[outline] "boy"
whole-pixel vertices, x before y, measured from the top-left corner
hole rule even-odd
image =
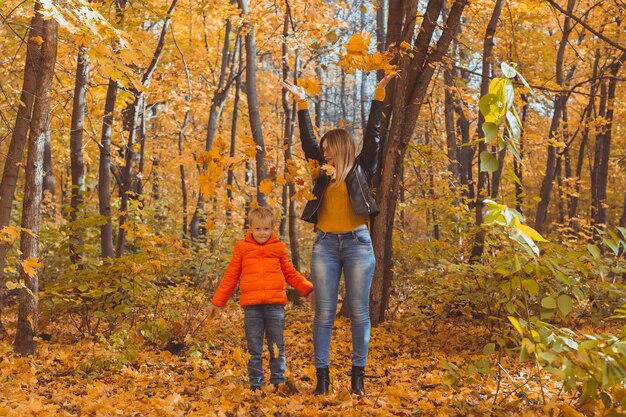
[[[236,243],[231,260],[213,297],[210,315],[216,314],[216,307],[224,307],[240,280],[240,304],[244,309],[244,320],[248,351],[250,355],[248,371],[252,391],[260,389],[263,378],[262,363],[263,340],[266,335],[270,357],[270,382],[278,389],[279,384],[284,382],[284,374],[286,362],[283,339],[284,323],[284,306],[287,302],[286,281],[305,297],[313,291],[313,285],[293,267],[287,253],[286,245],[277,238],[273,231],[275,217],[273,211],[265,206],[250,210],[249,216],[250,228],[244,240]]]

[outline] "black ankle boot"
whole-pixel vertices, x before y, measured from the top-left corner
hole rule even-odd
[[[361,396],[365,396],[364,385],[364,367],[352,366],[351,377],[351,381],[352,393]]]
[[[314,394],[317,395],[327,394],[329,389],[330,380],[329,379],[329,367],[323,368],[316,368],[317,383],[316,388]]]

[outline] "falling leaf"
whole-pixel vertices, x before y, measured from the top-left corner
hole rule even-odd
[[[22,261],[22,266],[25,273],[30,277],[34,277],[36,273],[36,269],[37,269],[43,266],[43,264],[39,263],[38,259],[39,258],[35,257],[33,258],[29,258]]]
[[[318,93],[320,92],[320,83],[318,80],[306,78],[298,78],[297,80],[297,84],[305,89],[305,90],[309,96],[314,96]]]
[[[271,194],[274,189],[274,184],[271,180],[265,179],[261,181],[261,183],[258,188],[260,192],[268,196]]]
[[[11,243],[15,241],[16,238],[20,236],[20,231],[14,227],[10,226],[4,226],[0,231],[0,240],[7,243]]]
[[[40,36],[35,36],[31,38],[30,38],[32,42],[36,44],[37,46],[41,46],[44,42],[43,38]]]
[[[370,43],[370,34],[364,31],[360,34],[356,33],[351,36],[348,42],[344,45],[349,55],[367,55],[367,51]]]
[[[336,171],[335,167],[329,164],[325,164],[321,166],[321,170],[322,169],[326,172],[327,176],[331,178],[331,179],[335,179],[336,175]]]

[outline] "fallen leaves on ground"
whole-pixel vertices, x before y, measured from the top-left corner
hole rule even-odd
[[[481,357],[482,341],[480,328],[466,323],[429,323],[409,317],[399,317],[372,330],[366,385],[367,397],[360,398],[351,394],[349,370],[351,361],[350,325],[347,318],[336,319],[331,356],[332,392],[326,396],[314,396],[315,373],[311,336],[312,312],[306,308],[288,306],[285,337],[287,360],[287,382],[276,393],[269,382],[268,353],[264,352],[266,383],[260,393],[248,390],[243,316],[239,307],[231,304],[219,319],[208,322],[194,344],[180,355],[148,348],[113,355],[107,341],[89,340],[73,341],[60,333],[56,340],[41,342],[36,358],[23,358],[14,354],[6,341],[0,343],[0,416],[50,416],[73,415],[106,416],[334,416],[486,416],[493,410],[496,415],[557,415],[561,412],[572,414],[573,407],[562,409],[563,401],[554,403],[559,389],[547,379],[543,382],[548,405],[543,407],[539,385],[528,377],[534,371],[520,367],[513,357],[506,365],[508,375],[502,377],[499,385],[493,377],[475,377],[473,383],[451,388],[442,382],[446,372],[442,365],[445,360],[462,367]],[[499,389],[498,406],[493,408],[493,394]],[[120,354],[128,360],[121,365],[115,365]]]

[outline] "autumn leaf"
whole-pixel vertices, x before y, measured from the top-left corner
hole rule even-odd
[[[265,179],[261,181],[261,183],[258,188],[260,192],[268,196],[271,194],[274,189],[274,184],[271,180]]]
[[[348,42],[344,45],[349,55],[367,55],[367,51],[370,43],[370,35],[365,30],[360,34],[353,34],[350,38]]]
[[[15,241],[16,238],[20,236],[20,231],[14,227],[10,226],[4,226],[0,231],[0,240],[9,244]]]
[[[303,189],[299,189],[291,198],[291,201],[308,201],[317,199],[317,197],[311,193],[308,189],[305,188],[301,188]]]
[[[36,269],[40,268],[44,265],[40,263],[37,257],[33,257],[35,258],[30,258],[26,259],[22,262],[22,266],[25,273],[30,277],[34,277],[36,273]]]
[[[29,39],[38,46],[41,46],[44,42],[43,38],[40,36],[35,36]]]
[[[394,72],[397,66],[389,64],[395,55],[389,52],[381,53],[377,51],[372,55],[368,55],[368,48],[370,41],[370,35],[364,31],[360,34],[353,34],[348,43],[344,45],[346,49],[340,53],[338,64],[347,74],[352,74],[357,70],[366,71],[383,70],[387,73]]]
[[[306,78],[298,78],[297,80],[297,84],[305,89],[305,90],[309,96],[314,96],[318,93],[320,92],[320,83],[318,80]]]
[[[322,169],[326,172],[327,176],[331,178],[331,179],[335,179],[336,175],[336,171],[335,167],[329,164],[325,164],[321,166],[321,170]]]

